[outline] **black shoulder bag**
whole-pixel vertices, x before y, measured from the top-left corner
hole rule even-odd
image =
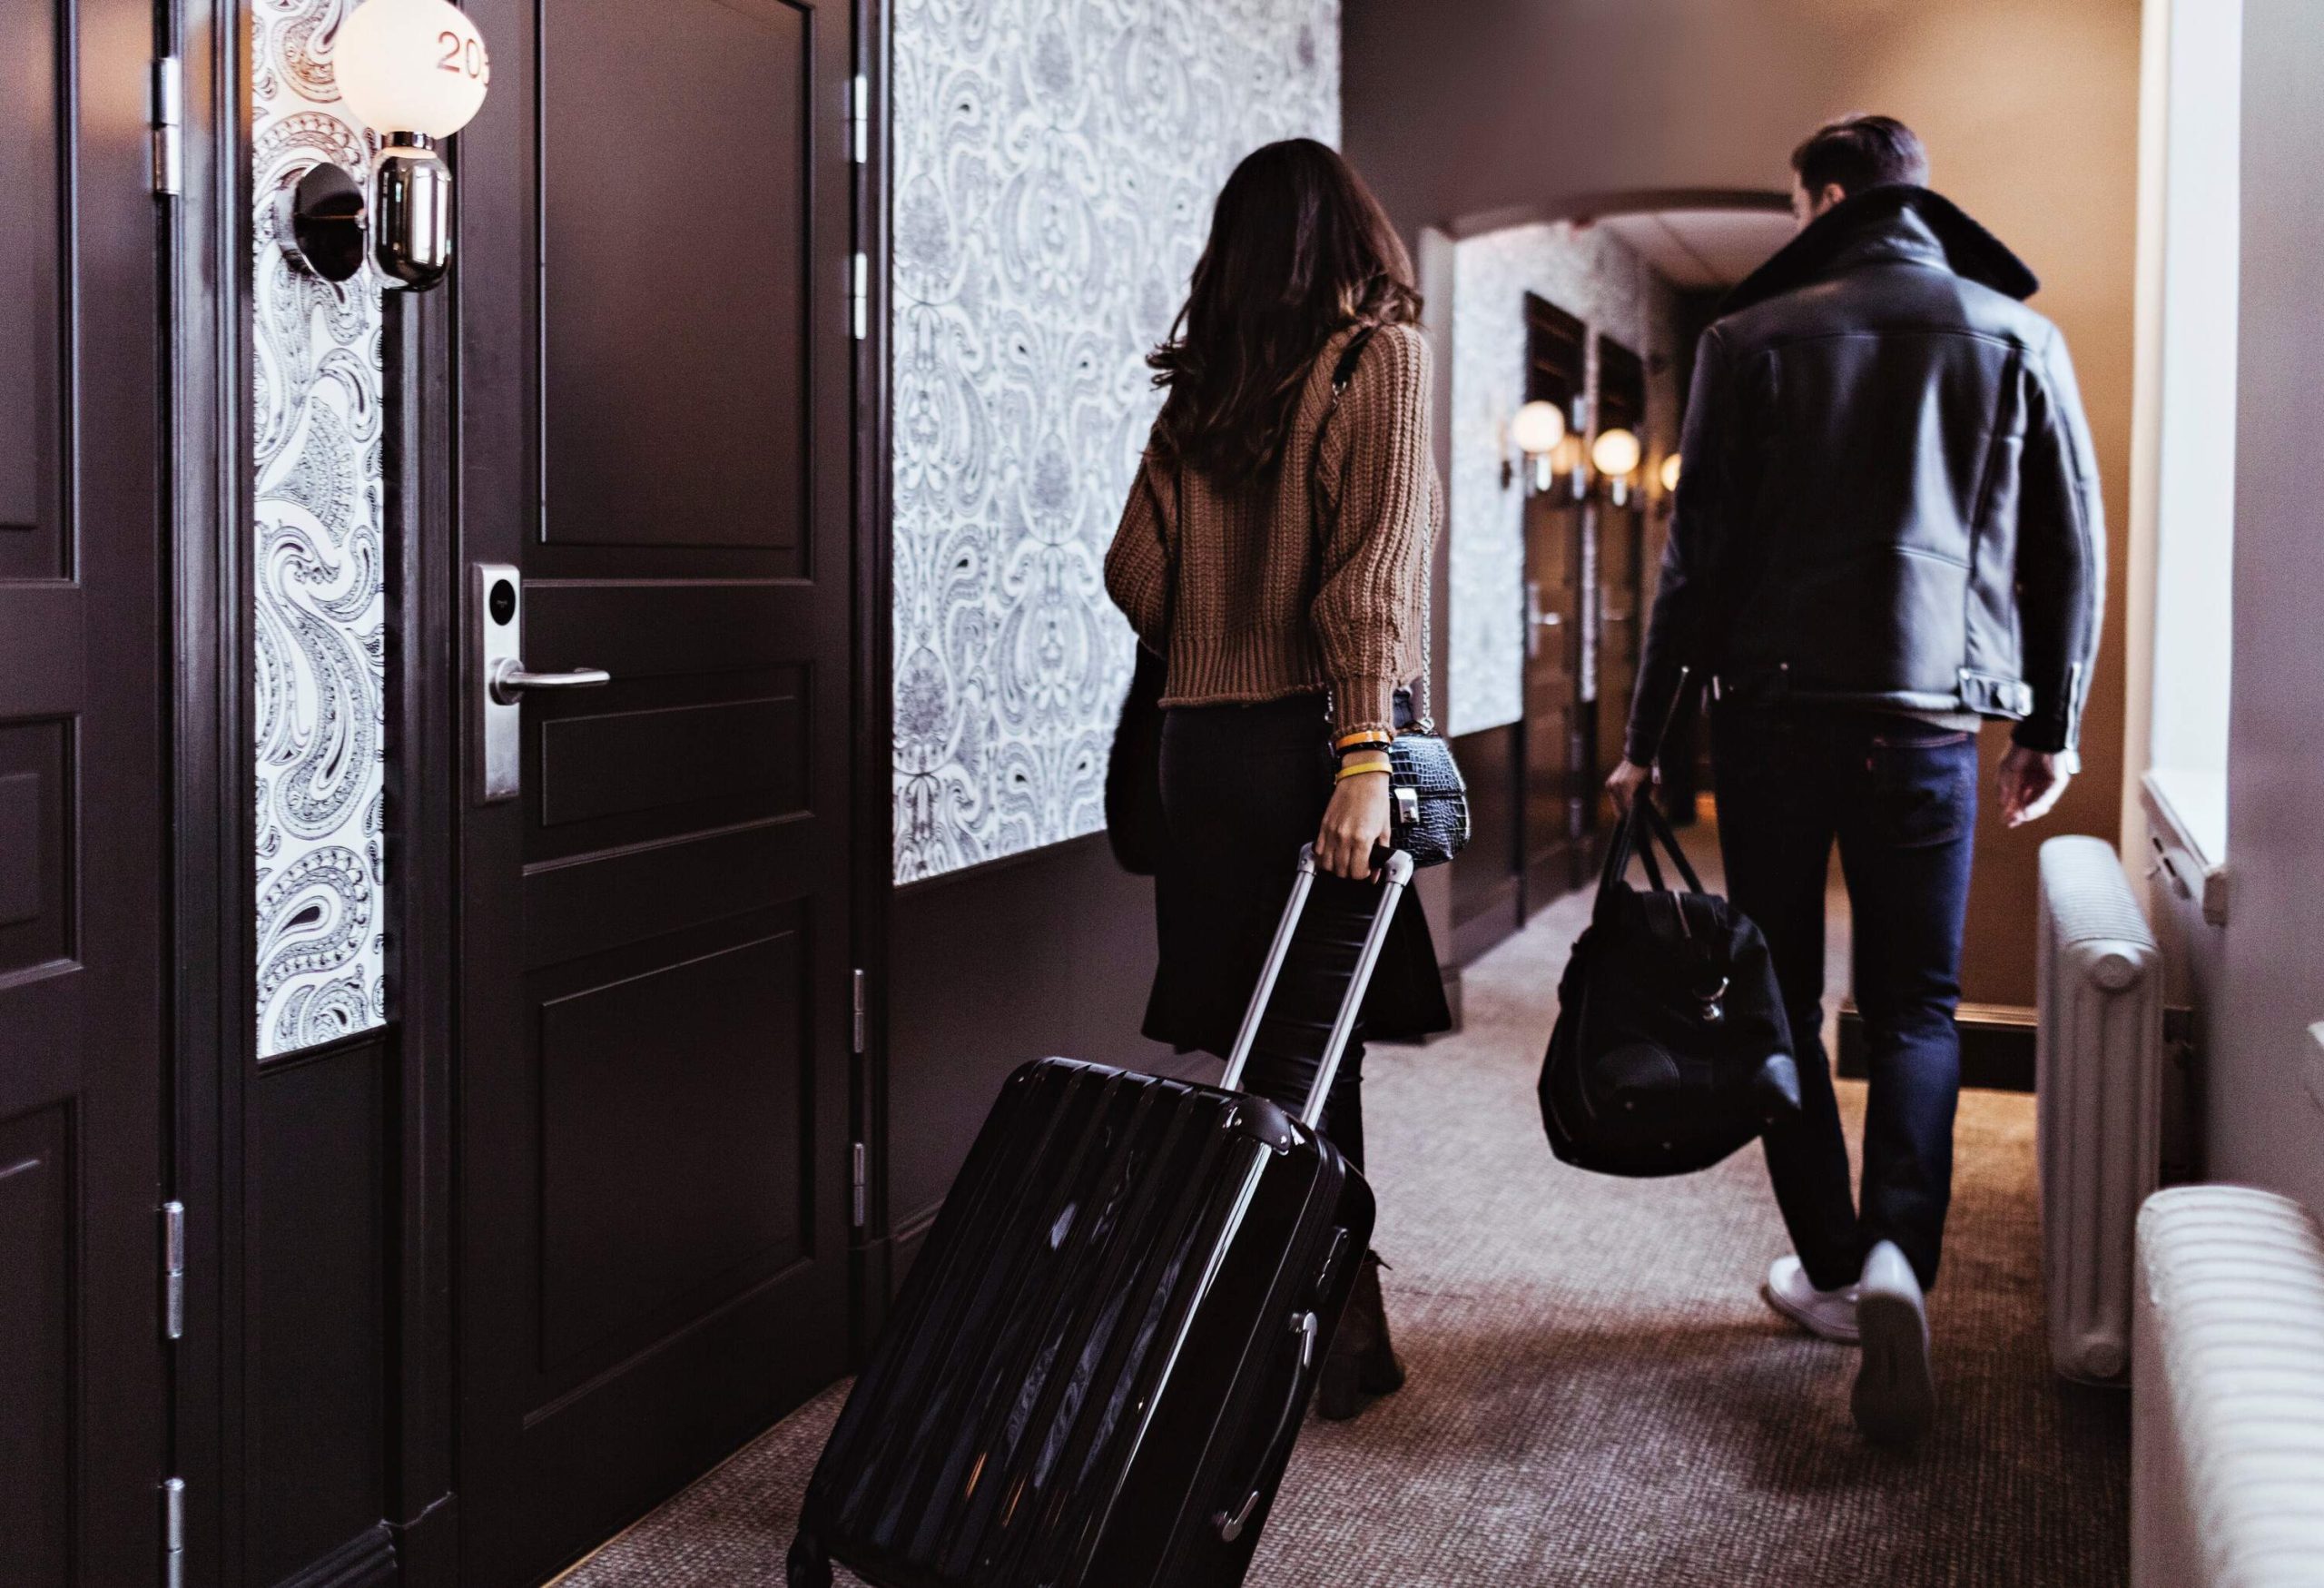
[[[1433,601],[1423,594],[1423,667],[1414,701],[1413,730],[1397,732],[1390,746],[1392,847],[1408,854],[1417,868],[1445,863],[1465,846],[1472,830],[1464,782],[1447,741],[1436,734],[1430,708],[1430,681],[1433,660]],[[1374,328],[1367,327],[1352,338],[1334,368],[1327,424],[1352,379]],[[1327,542],[1318,523],[1314,540],[1315,560],[1320,583]],[[1321,504],[1320,482],[1311,485],[1311,503]],[[1315,459],[1321,458],[1320,428]]]
[[[1640,789],[1611,835],[1590,923],[1575,945],[1559,991],[1560,1010],[1537,1089],[1545,1130],[1558,1158],[1586,1169],[1634,1178],[1683,1173],[1712,1166],[1800,1108],[1798,1073],[1768,948],[1756,925],[1722,897],[1705,891],[1646,790]],[[1684,888],[1667,886],[1654,851],[1659,841]],[[1649,887],[1634,890],[1625,877],[1633,853],[1643,863]]]
[[[1160,747],[1164,713],[1161,702],[1167,673],[1166,658],[1137,641],[1133,674],[1110,747],[1104,788],[1104,807],[1109,844],[1118,864],[1130,874],[1152,876],[1157,873],[1167,843],[1160,787]],[[1133,489],[1151,489],[1143,463]]]

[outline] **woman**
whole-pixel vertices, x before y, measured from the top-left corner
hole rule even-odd
[[[1106,563],[1108,592],[1166,667],[1160,778],[1167,847],[1156,881],[1160,960],[1145,1022],[1145,1034],[1179,1049],[1227,1053],[1288,893],[1299,846],[1314,842],[1324,888],[1363,886],[1391,829],[1386,745],[1411,710],[1402,687],[1425,666],[1423,598],[1442,498],[1430,450],[1430,367],[1408,256],[1387,217],[1350,166],[1324,144],[1299,138],[1262,147],[1236,167],[1216,202],[1210,236],[1172,336],[1148,359],[1167,396]],[[1413,1039],[1451,1024],[1418,897],[1407,894],[1327,1104],[1323,1130],[1360,1168],[1363,1035]],[[1366,1262],[1318,1385],[1321,1415],[1344,1419],[1404,1380],[1387,1332],[1374,1254]],[[1313,1067],[1252,1064],[1249,1089],[1295,1109],[1305,1099]]]

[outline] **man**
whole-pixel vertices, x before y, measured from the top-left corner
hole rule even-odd
[[[1802,1114],[1764,1140],[1771,1180],[1797,1255],[1775,1262],[1763,1294],[1779,1313],[1820,1336],[1862,1344],[1853,1411],[1866,1435],[1892,1443],[1917,1436],[1935,1411],[1924,1294],[1935,1283],[1949,1189],[1959,1059],[1955,1013],[1977,798],[1979,720],[2014,720],[1996,792],[2012,827],[2046,814],[2067,785],[2098,636],[2104,536],[2091,441],[2067,351],[2055,327],[2023,304],[2036,278],[1991,234],[1928,188],[1921,141],[1893,118],[1854,114],[1817,129],[1792,155],[1797,236],[1737,290],[1700,341],[1684,429],[1680,487],[1613,797],[1625,807],[1649,778],[1661,729],[1685,688],[1708,684],[1721,846],[1731,898],[1769,940],[1802,1078]],[[1855,997],[1864,1020],[1870,1079],[1859,1213],[1821,1035],[1826,871],[1836,839],[1852,904]]]

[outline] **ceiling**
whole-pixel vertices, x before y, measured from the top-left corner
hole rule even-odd
[[[1656,271],[1682,290],[1719,290],[1738,282],[1794,235],[1794,223],[1787,211],[1725,208],[1659,210],[1599,217],[1595,223],[1614,233],[1646,259]]]

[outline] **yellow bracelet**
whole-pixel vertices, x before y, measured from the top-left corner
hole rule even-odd
[[[1335,772],[1334,782],[1343,781],[1351,777],[1371,774],[1386,774],[1392,772],[1392,764],[1387,757],[1381,755],[1370,755],[1346,762]]]

